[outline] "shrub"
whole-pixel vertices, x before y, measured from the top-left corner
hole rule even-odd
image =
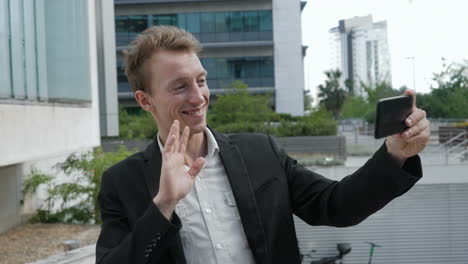
[[[135,114],[131,114],[126,110],[120,107],[119,112],[119,129],[120,137],[128,139],[139,138],[153,138],[156,134],[158,130],[155,122],[151,114],[145,111],[141,110],[137,111]]]
[[[125,146],[121,146],[118,151],[112,152],[104,153],[100,147],[91,152],[83,154],[72,153],[65,161],[54,166],[59,172],[63,172],[66,177],[66,181],[61,183],[54,181],[54,177],[40,173],[40,172],[33,168],[30,174],[23,184],[23,196],[34,194],[40,185],[45,185],[47,191],[47,195],[44,202],[37,211],[36,216],[32,218],[32,221],[41,222],[91,223],[100,223],[100,216],[97,202],[97,198],[100,187],[102,173],[108,168],[114,164],[132,154]]]

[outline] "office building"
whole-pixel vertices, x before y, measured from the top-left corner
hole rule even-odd
[[[212,95],[224,93],[236,79],[246,83],[250,92],[257,93],[272,92],[275,97],[274,103],[277,112],[288,113],[295,115],[303,115],[304,74],[303,69],[303,49],[301,39],[301,11],[305,4],[297,0],[288,1],[272,0],[230,1],[226,0],[202,1],[178,0],[114,0],[115,6],[116,41],[118,62],[118,85],[119,103],[125,107],[137,107],[125,75],[121,69],[122,63],[122,51],[143,30],[154,25],[172,25],[185,29],[190,32],[201,42],[203,50],[200,56],[202,64],[208,72],[207,82]]]
[[[365,95],[365,91],[361,88],[361,83],[372,86],[381,82],[385,82],[391,85],[391,71],[390,56],[387,38],[387,23],[384,21],[374,23],[371,15],[361,17],[356,17],[339,21],[339,26],[330,29],[330,69],[339,69],[343,74],[343,84],[346,79],[352,80],[352,86],[349,91],[357,95]]]
[[[33,213],[40,199],[31,199],[23,208],[20,204],[22,185],[25,178],[35,168],[45,173],[56,173],[51,167],[58,162],[62,162],[69,154],[79,151],[87,151],[100,144],[100,135],[118,135],[117,104],[115,62],[114,25],[113,2],[109,0],[94,1],[90,0],[0,0],[0,203],[0,233],[21,222],[24,214]],[[100,102],[97,95],[101,95]]]

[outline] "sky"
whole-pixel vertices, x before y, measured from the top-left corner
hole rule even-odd
[[[442,57],[446,58],[448,62],[460,62],[464,59],[468,59],[468,0],[328,0],[308,0],[307,4],[302,13],[302,38],[303,44],[308,46],[307,54],[304,60],[305,78],[306,89],[311,90],[312,95],[316,94],[316,87],[325,81],[324,71],[329,69],[329,55],[330,51],[328,30],[337,26],[339,20],[359,16],[372,15],[374,22],[386,20],[391,60],[392,76],[392,84],[395,89],[404,85],[413,89],[413,71],[412,60],[408,57],[414,57],[414,79],[416,91],[425,93],[429,92],[433,74],[442,70]]]

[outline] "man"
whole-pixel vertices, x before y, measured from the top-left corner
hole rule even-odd
[[[422,175],[420,161],[417,155],[426,145],[429,135],[429,124],[423,111],[414,107],[407,121],[409,127],[403,134],[387,138],[386,142],[362,168],[339,182],[330,180],[306,169],[287,156],[270,136],[254,134],[223,135],[207,127],[206,117],[209,101],[209,90],[206,83],[206,72],[198,59],[199,43],[191,34],[177,28],[160,26],[147,29],[133,41],[125,55],[125,71],[137,101],[142,108],[152,114],[159,128],[158,135],[145,151],[136,154],[113,166],[103,174],[99,200],[103,224],[97,246],[96,263],[300,263],[299,254],[292,213],[312,225],[349,226],[357,224],[412,187]],[[411,90],[405,94],[415,96]]]

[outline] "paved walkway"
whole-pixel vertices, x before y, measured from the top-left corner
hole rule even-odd
[[[84,247],[80,248],[70,251],[56,255],[34,262],[28,264],[95,264],[95,244]]]

